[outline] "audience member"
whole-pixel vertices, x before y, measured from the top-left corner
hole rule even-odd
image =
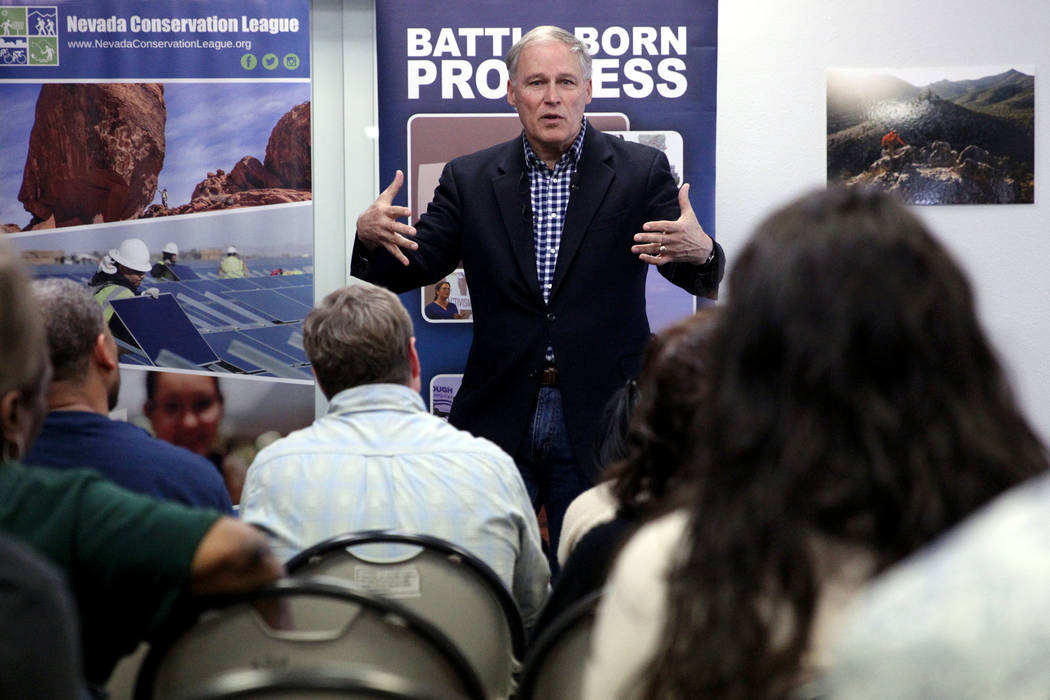
[[[262,450],[249,468],[241,505],[242,517],[271,531],[275,550],[285,559],[324,539],[341,533],[383,528],[431,535],[456,543],[487,563],[502,579],[518,603],[526,626],[533,624],[547,595],[549,573],[528,495],[513,460],[490,441],[474,437],[427,413],[420,395],[420,366],[409,316],[395,294],[372,285],[358,284],[335,291],[310,313],[303,325],[304,345],[321,389],[330,402],[328,412],[311,426],[295,432]]]
[[[149,420],[155,435],[160,439],[186,449],[209,460],[223,477],[232,502],[239,503],[248,463],[237,454],[224,448],[220,433],[225,404],[218,380],[214,375],[151,371],[146,374],[146,400],[142,411]]]
[[[638,400],[637,379],[631,378],[608,399],[599,419],[594,459],[600,474],[605,474],[611,466],[627,456],[627,437],[631,415]],[[611,490],[612,482],[606,479],[582,493],[572,501],[566,511],[557,548],[557,560],[560,566],[564,566],[570,553],[585,534],[596,526],[609,521],[615,516],[616,502]]]
[[[4,633],[0,639],[0,698],[27,698],[72,699],[82,696],[83,687],[81,654],[77,640],[79,633],[75,610],[65,584],[57,570],[19,542],[6,536],[0,536],[0,618],[4,626]]]
[[[50,373],[45,336],[27,278],[8,248],[0,245],[0,498],[0,531],[24,542],[60,569],[71,585],[81,622],[81,645],[87,682],[102,687],[118,659],[174,620],[185,608],[191,595],[219,594],[249,589],[280,576],[284,570],[268,548],[265,537],[251,527],[215,511],[191,508],[130,493],[87,470],[65,471],[18,465],[36,437],[46,412],[46,391]]]
[[[86,289],[70,280],[51,278],[33,282],[33,290],[43,319],[53,372],[52,380],[47,392],[48,413],[40,435],[26,457],[27,464],[67,469],[91,467],[124,488],[159,498],[232,513],[232,506],[223,480],[210,462],[188,450],[151,437],[142,429],[126,422],[110,420],[107,415],[117,403],[121,378],[116,344],[103,320],[102,311]]]
[[[822,667],[845,605],[868,578],[927,543],[1004,490],[1046,469],[1046,453],[1016,406],[997,361],[977,321],[971,290],[960,269],[914,216],[887,195],[855,189],[831,189],[803,197],[768,217],[738,258],[708,370],[713,387],[691,430],[680,438],[696,446],[696,488],[688,508],[645,525],[619,556],[600,610],[585,678],[585,697],[781,698],[804,686]]]
[[[614,519],[619,510],[622,526],[636,524],[662,504],[665,496],[675,485],[675,478],[689,451],[689,445],[682,440],[699,406],[704,372],[703,353],[715,326],[717,310],[710,307],[666,329],[652,339],[644,354],[641,375],[637,382],[628,382],[623,404],[611,409],[606,437],[599,444],[598,463],[611,466],[600,484],[584,493],[573,502],[566,514],[565,530],[572,533],[558,551],[559,562],[566,562],[576,543],[594,527]]]
[[[983,700],[993,698],[1016,700],[1043,700],[1050,692],[1050,639],[1047,634],[1050,616],[1050,542],[1050,477],[1043,476],[1008,492],[942,538],[876,580],[871,590],[861,594],[843,624],[843,631],[832,648],[829,674],[822,684],[828,697],[844,700]]]
[[[689,443],[684,440],[701,402],[705,364],[703,356],[716,326],[717,312],[712,307],[673,325],[654,337],[644,353],[641,373],[635,389],[633,382],[625,387],[624,398],[607,412],[609,438],[600,443],[600,458],[613,462],[605,481],[580,496],[567,510],[565,532],[583,532],[571,555],[558,551],[566,561],[534,633],[538,634],[572,603],[604,585],[612,560],[623,543],[642,521],[666,507],[668,498],[684,480],[682,475],[689,452]]]

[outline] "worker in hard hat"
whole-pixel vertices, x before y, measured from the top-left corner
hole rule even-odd
[[[239,255],[237,249],[231,245],[227,247],[226,255],[220,262],[218,274],[220,278],[241,278],[245,277],[248,271],[247,265]]]
[[[130,335],[117,318],[113,323],[114,311],[111,301],[133,297],[144,293],[154,298],[160,294],[156,288],[150,288],[142,292],[139,287],[151,267],[149,252],[145,242],[136,238],[130,238],[121,242],[118,248],[111,249],[107,255],[113,266],[100,267],[88,283],[92,290],[95,298],[102,307],[104,320],[109,325],[115,337],[125,340],[131,340]],[[113,272],[109,272],[113,267],[117,268]]]
[[[169,242],[162,248],[162,260],[153,265],[151,271],[151,276],[157,279],[172,281],[178,281],[178,276],[170,266],[176,263],[179,252],[176,242]]]

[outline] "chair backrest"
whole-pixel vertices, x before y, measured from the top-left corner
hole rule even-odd
[[[153,644],[137,680],[135,700],[175,700],[188,690],[229,671],[257,669],[312,669],[339,664],[382,670],[434,689],[477,700],[485,697],[480,681],[467,660],[451,642],[430,623],[396,603],[351,588],[336,579],[299,579],[287,578],[245,594],[227,598],[206,610],[191,626]]]
[[[388,531],[370,531],[343,535],[326,540],[300,553],[286,563],[288,573],[335,576],[380,596],[389,597],[431,622],[456,644],[478,674],[489,698],[507,698],[513,689],[513,674],[519,670],[525,643],[524,630],[518,608],[503,582],[484,562],[460,547],[439,538]],[[381,560],[371,554],[378,544],[387,556]]]
[[[517,697],[520,700],[575,700],[582,695],[583,673],[602,591],[600,590],[581,598],[559,615],[534,643],[525,662]]]
[[[271,669],[250,669],[234,671],[218,676],[189,691],[183,696],[183,700],[326,700],[347,699],[424,700],[461,700],[463,696],[447,694],[408,680],[400,676],[373,669],[341,666],[310,669],[275,670]]]

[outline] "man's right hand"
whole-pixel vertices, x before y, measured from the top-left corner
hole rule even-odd
[[[409,261],[400,248],[414,250],[418,249],[418,244],[408,238],[416,236],[415,228],[397,219],[411,216],[411,210],[407,207],[392,205],[393,200],[403,185],[404,175],[401,170],[397,170],[394,180],[380,195],[374,203],[359,216],[356,227],[358,237],[368,250],[373,250],[377,245],[381,245],[404,265],[408,265]]]

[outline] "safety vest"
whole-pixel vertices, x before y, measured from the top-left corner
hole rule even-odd
[[[219,276],[223,278],[241,278],[245,277],[246,269],[245,263],[238,257],[234,255],[228,255],[221,260],[219,268]]]
[[[119,299],[132,298],[137,295],[129,289],[121,285],[112,283],[107,283],[99,287],[94,294],[94,298],[102,306],[104,322],[108,325],[115,311],[112,306],[111,301]]]

